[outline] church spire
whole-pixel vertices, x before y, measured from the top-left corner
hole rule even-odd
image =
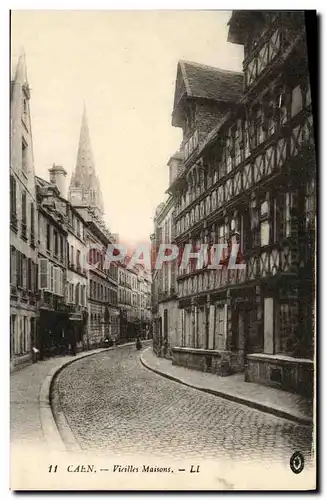
[[[89,206],[97,210],[99,215],[103,215],[103,209],[102,196],[96,174],[90,138],[87,116],[85,102],[84,105],[80,135],[77,156],[77,160],[75,170],[72,175],[69,191],[69,198],[72,203],[76,205],[80,205]]]

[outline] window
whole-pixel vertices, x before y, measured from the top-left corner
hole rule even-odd
[[[262,221],[260,225],[260,232],[261,246],[265,246],[269,244],[269,230],[270,228],[269,221]]]
[[[271,99],[269,102],[268,107],[265,111],[265,116],[267,124],[267,130],[268,136],[272,136],[275,132],[276,130],[276,126],[274,112],[275,114],[274,105],[274,101]]]
[[[27,211],[26,202],[27,204],[26,197],[26,193],[24,190],[22,193],[22,237],[25,238],[26,238],[27,220]]]
[[[235,165],[238,165],[241,161],[241,145],[240,147],[241,141],[241,135],[240,137],[241,129],[241,122],[239,123],[235,131],[235,138],[234,142],[235,152]]]
[[[27,289],[30,291],[32,291],[32,262],[30,258],[28,258],[27,263]]]
[[[263,115],[261,110],[258,110],[257,115],[256,123],[257,131],[257,144],[260,144],[264,142],[265,136],[263,122]]]
[[[47,290],[49,286],[49,264],[47,259],[41,259],[43,258],[39,259],[39,288]]]
[[[309,82],[308,85],[306,93],[306,106],[310,105],[311,103],[311,90]]]
[[[64,259],[64,243],[62,235],[60,235],[60,260],[63,261]]]
[[[34,240],[35,236],[34,232],[35,230],[35,210],[34,205],[32,202],[30,205],[30,215],[31,221],[30,219],[31,237],[31,243],[34,244]]]
[[[223,244],[227,243],[227,226],[223,224],[218,227],[218,244]],[[226,258],[227,252],[227,250],[228,249],[224,248],[220,251],[220,255],[221,259],[222,259]]]
[[[253,110],[252,114],[252,118],[250,124],[249,130],[250,140],[249,138],[250,144],[250,148],[251,150],[255,148],[257,145],[257,133],[255,116],[255,112]]]
[[[278,96],[277,104],[279,112],[279,121],[280,125],[283,125],[287,120],[287,111],[285,99],[285,95],[284,93],[280,93]]]
[[[80,285],[81,284],[77,283],[75,289],[75,304],[78,305],[79,305],[80,301]]]
[[[11,355],[13,350],[14,355],[15,354],[17,354],[17,348],[16,329],[16,315],[11,315],[11,333],[10,337],[11,343]]]
[[[56,230],[54,230],[54,255],[57,256],[58,256],[58,234]]]
[[[27,260],[25,255],[22,255],[22,285],[24,289],[27,289]]]
[[[270,231],[269,210],[269,202],[265,199],[260,205],[260,245],[263,246],[269,245],[270,241]]]
[[[22,255],[17,249],[16,254],[16,262],[17,276],[16,274],[17,281],[17,285],[18,287],[22,287]]]
[[[250,151],[249,134],[249,128],[247,120],[244,125],[244,150],[245,158],[246,158],[250,155]]]
[[[16,272],[16,254],[17,256],[16,250],[14,246],[11,246],[10,257],[10,282],[11,284],[16,285],[17,281]]]
[[[233,138],[231,135],[227,137],[226,146],[227,151],[226,152],[227,156],[226,160],[227,168],[227,173],[228,173],[232,170],[233,166],[233,159],[234,153],[233,142]]]
[[[264,201],[261,205],[261,216],[268,215],[269,206],[267,201]]]
[[[53,292],[54,290],[54,266],[51,264],[49,264],[50,276],[50,291]]]
[[[285,236],[288,237],[291,235],[291,193],[287,192],[285,198]]]
[[[73,268],[74,264],[74,249],[73,245],[71,245],[70,250],[70,264]]]
[[[77,250],[76,255],[76,262],[77,270],[79,270],[80,272],[81,268],[80,255],[80,250]]]
[[[11,219],[11,223],[15,225],[16,227],[17,221],[17,215],[16,196],[16,181],[13,175],[10,175],[10,203]]]
[[[315,221],[315,186],[313,178],[311,181],[306,184],[305,203],[305,225],[307,230],[312,230],[314,229]]]
[[[47,224],[46,227],[46,235],[47,247],[47,251],[50,251],[51,249],[51,231],[50,224]]]
[[[26,318],[25,316],[21,318],[21,343],[20,341],[21,348],[20,350],[21,354],[25,353],[27,349],[26,336]]]
[[[300,85],[297,85],[292,91],[291,116],[293,117],[294,116],[302,110],[303,106],[303,102],[301,89]]]
[[[28,157],[27,144],[25,140],[23,138],[22,145],[22,172],[26,174],[28,170]]]
[[[54,266],[52,267],[53,273],[53,287],[52,289],[53,293],[57,294],[58,292],[58,268]]]

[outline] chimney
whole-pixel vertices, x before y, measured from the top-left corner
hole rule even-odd
[[[67,175],[67,173],[63,167],[62,166],[53,164],[53,168],[49,169],[50,175],[50,182],[54,184],[55,184],[59,191],[62,198],[66,198],[66,181],[65,179]]]

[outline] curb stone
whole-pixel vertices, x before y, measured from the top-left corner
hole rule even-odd
[[[87,352],[66,361],[62,365],[52,368],[47,375],[42,383],[39,395],[39,403],[41,426],[47,443],[51,450],[58,451],[82,451],[72,431],[69,426],[63,413],[57,408],[57,419],[60,423],[60,427],[65,438],[65,443],[63,440],[58,428],[53,412],[52,406],[57,406],[57,402],[51,397],[54,381],[61,371],[72,363],[89,356],[95,355],[107,351],[113,350],[124,347],[134,345],[134,342],[126,344],[122,344],[117,346],[107,348],[103,348]]]
[[[142,365],[156,374],[197,390],[214,395],[218,397],[244,405],[268,414],[272,414],[276,416],[301,425],[308,426],[313,426],[313,421],[310,417],[305,417],[292,414],[280,409],[273,407],[254,401],[242,398],[241,397],[224,392],[213,389],[203,387],[186,381],[182,379],[152,367],[144,358],[144,352],[140,358]]]

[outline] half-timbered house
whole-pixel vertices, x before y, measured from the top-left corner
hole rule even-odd
[[[217,69],[215,78],[205,78],[205,68],[197,79],[198,85],[207,90],[207,85],[215,89],[208,94],[218,96],[213,106],[215,123],[211,130],[200,133],[202,118],[197,121],[198,97],[192,91],[192,79],[187,78],[187,71],[179,71],[185,81],[184,91],[177,75],[173,124],[183,128],[184,140],[181,147],[185,154],[184,169],[169,188],[175,199],[175,223],[176,241],[180,247],[189,242],[195,247],[202,244],[238,243],[245,269],[230,269],[224,264],[221,269],[211,270],[207,265],[198,271],[192,261],[187,268],[179,272],[178,281],[179,306],[182,318],[179,334],[179,346],[173,349],[173,363],[225,375],[237,372],[245,372],[245,380],[262,383],[297,392],[311,391],[313,366],[313,278],[315,201],[315,159],[313,125],[304,18],[301,12],[236,12],[232,14],[229,26],[229,42],[244,44],[243,81],[241,76],[229,74],[227,84]],[[199,138],[189,146],[189,108],[193,109],[191,137]],[[228,262],[229,250],[224,249],[224,262]],[[210,104],[207,95],[206,108]]]

